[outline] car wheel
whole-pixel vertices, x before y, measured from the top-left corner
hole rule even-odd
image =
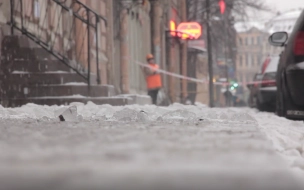
[[[259,99],[257,97],[256,99],[256,105],[258,110],[261,111],[267,111],[268,109],[267,105],[260,103]]]
[[[285,117],[286,110],[284,108],[284,99],[283,95],[282,90],[279,90],[277,94],[276,103],[276,114],[281,117]]]
[[[286,101],[289,101],[286,95],[285,94],[285,87],[284,83],[285,75],[283,70],[282,73],[282,74],[278,81],[280,81],[277,86],[277,91],[276,108],[276,112],[278,116],[282,117],[286,117],[287,113],[287,111],[286,106],[288,102]]]
[[[253,109],[255,107],[257,107],[257,97],[255,95],[252,100],[252,105]]]

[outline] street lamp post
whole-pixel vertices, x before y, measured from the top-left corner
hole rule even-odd
[[[225,67],[226,73],[225,71],[226,77],[226,106],[229,107],[230,105],[230,101],[229,92],[229,72],[228,68],[227,53],[228,32],[226,24],[225,15],[225,13],[226,5],[224,0],[220,0],[219,3],[220,10],[222,17],[222,18],[224,29],[225,36],[224,37],[224,53]]]
[[[225,34],[224,41],[224,56],[226,67],[225,66],[226,81],[227,79],[226,84],[226,91],[228,94],[229,90],[229,72],[228,61],[227,56],[228,58],[227,51],[227,46],[228,48],[227,44],[228,40],[227,36],[228,37],[226,24],[224,15],[223,13],[222,17],[224,25],[224,29],[226,36]],[[226,106],[229,107],[230,105],[230,98],[227,93],[226,104]]]
[[[209,76],[209,105],[210,107],[214,107],[214,94],[213,77],[213,67],[212,52],[212,48],[211,44],[212,44],[210,28],[210,0],[206,0],[206,10],[207,28],[206,26],[207,33],[208,57]]]

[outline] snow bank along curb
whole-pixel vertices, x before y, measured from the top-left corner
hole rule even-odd
[[[256,113],[256,118],[259,124],[258,127],[267,137],[272,143],[275,149],[289,164],[293,168],[299,172],[303,178],[304,174],[304,125],[303,121],[293,121],[278,117],[273,114],[267,113]]]
[[[188,106],[177,104],[168,107],[142,106],[137,105],[118,107],[103,105],[72,103],[70,108],[62,106],[39,106],[30,104],[20,108],[10,109],[0,109],[1,122],[0,133],[0,184],[4,187],[12,187],[12,185],[26,185],[31,184],[32,189],[60,180],[62,186],[55,186],[51,188],[68,190],[91,189],[87,186],[93,186],[97,189],[144,189],[148,186],[155,189],[208,189],[245,189],[258,190],[262,189],[273,190],[299,190],[303,188],[293,175],[286,162],[278,156],[270,142],[266,140],[267,130],[260,133],[262,122],[267,121],[263,114],[256,113],[249,109],[210,109],[204,105]],[[68,122],[59,122],[58,115],[65,115]],[[14,182],[20,178],[25,180],[26,184]]]

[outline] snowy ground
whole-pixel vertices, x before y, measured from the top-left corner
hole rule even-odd
[[[253,114],[259,124],[258,127],[267,137],[272,143],[275,149],[288,163],[292,168],[298,172],[304,177],[304,125],[303,121],[291,121],[284,118],[277,117],[276,115],[268,113],[257,113],[257,111],[252,111],[252,116]]]
[[[67,107],[27,105],[20,108],[10,109],[0,108],[0,189],[6,190],[11,189],[52,189],[56,190],[79,189],[185,189],[216,189],[235,190],[239,189],[254,190],[293,190],[304,189],[304,185],[298,179],[304,177],[304,126],[303,122],[290,121],[268,113],[260,113],[251,109],[210,109],[203,105],[193,106],[185,106],[177,104],[169,107],[141,106],[113,107],[108,105],[98,106],[91,103],[86,105],[75,103],[73,108],[62,114],[68,122],[59,122],[58,116]]]

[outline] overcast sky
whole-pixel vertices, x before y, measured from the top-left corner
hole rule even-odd
[[[289,10],[295,8],[300,8],[300,7],[304,8],[304,0],[265,0],[265,3],[271,8],[273,8],[279,11],[283,12],[287,10]]]
[[[260,1],[264,1],[266,6],[272,10],[272,13],[261,11],[263,12],[258,11],[254,11],[250,13],[250,18],[248,19],[255,21],[266,21],[274,17],[278,11],[283,12],[291,10],[291,9],[304,8],[304,0],[262,0]]]

